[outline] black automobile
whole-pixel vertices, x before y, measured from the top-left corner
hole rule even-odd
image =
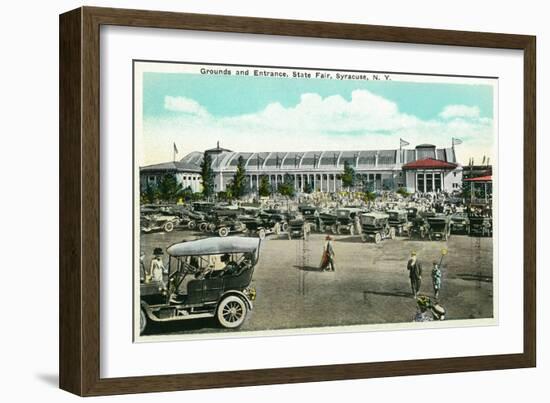
[[[401,236],[408,232],[411,224],[408,219],[408,215],[406,210],[395,209],[387,210],[389,218],[389,225],[394,228],[397,235]]]
[[[450,220],[449,216],[442,214],[437,214],[427,217],[428,229],[428,235],[430,240],[442,240],[446,241],[449,239],[451,231]]]
[[[469,217],[470,223],[470,235],[473,236],[492,237],[493,234],[492,217],[476,216]]]
[[[333,229],[338,220],[337,221],[337,217],[336,212],[332,210],[323,210],[319,212],[320,225],[319,232],[326,232],[327,229]]]
[[[298,208],[299,212],[303,215],[303,217],[307,222],[311,224],[312,229],[313,229],[317,232],[324,232],[325,226],[320,216],[320,212],[318,208],[314,206],[299,206]]]
[[[289,219],[288,224],[288,239],[290,240],[293,238],[301,238],[305,240],[307,239],[311,231],[311,223],[307,222],[301,214],[297,214]]]
[[[412,222],[418,215],[418,209],[415,207],[408,207],[406,210],[407,214],[407,218],[409,222]]]
[[[427,221],[425,216],[420,215],[415,215],[411,221],[411,225],[409,228],[409,238],[412,239],[417,238],[424,239],[428,236],[429,228]]]
[[[256,296],[256,290],[250,286],[255,266],[258,262],[261,242],[258,238],[228,237],[224,238],[209,238],[175,244],[166,249],[169,256],[168,275],[165,282],[153,282],[140,284],[140,334],[144,333],[151,322],[172,322],[215,317],[221,326],[234,329],[242,325],[253,306],[252,302]],[[222,265],[217,268],[212,264],[213,258],[218,258]]]
[[[469,235],[470,231],[470,221],[468,216],[464,213],[456,213],[451,216],[451,234],[464,234]]]
[[[386,239],[395,239],[395,228],[390,226],[389,221],[389,216],[387,213],[375,212],[361,214],[360,218],[362,229],[362,242],[373,241],[377,244]]]
[[[148,233],[156,231],[172,232],[176,227],[180,225],[181,221],[180,217],[170,209],[164,206],[149,205],[145,205],[140,207],[140,228],[141,232]]]
[[[265,209],[259,212],[259,216],[264,222],[265,226],[274,227],[276,223],[279,223],[279,227],[281,232],[287,232],[288,228],[288,218],[289,220],[288,214],[284,211],[280,209]]]
[[[361,209],[352,207],[354,208],[340,208],[336,210],[336,214],[337,220],[335,224],[330,228],[334,234],[342,234],[343,232],[347,232],[351,235],[355,235],[355,221],[356,217],[359,218],[359,216],[362,212]]]

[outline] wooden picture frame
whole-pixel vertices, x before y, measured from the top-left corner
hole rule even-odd
[[[320,22],[288,20],[83,7],[60,15],[60,305],[60,388],[82,396],[119,394],[320,381],[533,367],[536,363],[536,122],[536,42],[534,36]],[[257,34],[375,41],[522,50],[524,63],[524,133],[524,174],[523,314],[523,353],[513,354],[334,365],[246,370],[213,373],[199,373],[120,378],[100,378],[100,371],[99,258],[100,236],[100,166],[99,128],[100,98],[100,28],[106,25]]]

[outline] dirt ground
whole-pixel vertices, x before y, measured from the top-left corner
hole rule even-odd
[[[255,269],[252,285],[258,292],[251,315],[238,331],[303,328],[328,326],[411,322],[416,312],[416,304],[411,292],[406,264],[411,251],[415,250],[423,268],[421,294],[433,296],[431,276],[432,261],[441,259],[441,249],[446,248],[448,252],[443,261],[440,303],[447,311],[446,320],[493,318],[493,274],[492,261],[493,251],[492,238],[477,238],[453,234],[447,242],[435,241],[413,241],[403,238],[383,241],[379,244],[363,243],[358,236],[340,235],[334,237],[336,272],[321,272],[319,268],[324,241],[324,234],[312,234],[308,241],[294,239],[289,241],[284,235],[269,237],[263,241],[258,264]],[[210,333],[228,331],[220,328],[213,319],[202,319],[151,326],[148,334],[171,334]],[[188,231],[175,231],[171,233],[141,234],[141,249],[146,253],[145,264],[149,264],[154,247],[164,248],[173,243],[197,238],[205,235]]]

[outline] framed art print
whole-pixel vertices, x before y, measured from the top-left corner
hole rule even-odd
[[[82,7],[60,16],[60,178],[60,229],[60,387],[81,396],[527,367],[535,366],[535,38],[528,36]]]

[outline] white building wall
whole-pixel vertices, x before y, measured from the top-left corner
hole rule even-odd
[[[414,171],[405,171],[406,186],[407,192],[412,193],[416,192],[416,172]]]
[[[458,167],[458,168],[452,171],[446,173],[444,177],[444,189],[449,192],[461,189],[463,172],[462,167]]]

